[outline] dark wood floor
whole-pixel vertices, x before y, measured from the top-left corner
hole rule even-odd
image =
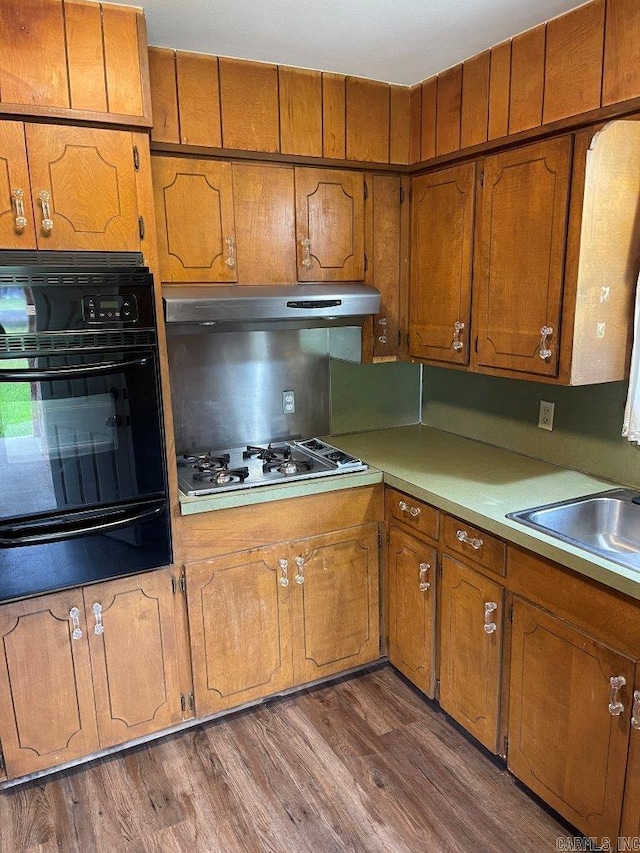
[[[40,782],[0,794],[0,852],[77,853],[219,853],[338,853],[414,853],[452,851],[523,853],[556,850],[556,838],[569,834],[519,787],[512,777],[469,742],[435,706],[422,699],[389,665],[339,683],[309,691],[131,750]]]

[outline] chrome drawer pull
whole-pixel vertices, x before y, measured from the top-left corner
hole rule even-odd
[[[464,342],[460,338],[460,334],[466,325],[460,321],[456,321],[454,324],[454,334],[453,341],[451,347],[457,352],[461,351],[464,347]]]
[[[430,583],[426,581],[427,573],[432,566],[428,563],[424,562],[419,564],[419,589],[424,592],[430,588]]]
[[[41,204],[43,217],[41,225],[44,232],[49,233],[53,230],[54,224],[53,220],[51,219],[50,208],[50,198],[51,200],[50,192],[43,190],[38,194]]]
[[[483,628],[486,634],[493,634],[497,629],[497,623],[491,620],[491,614],[497,610],[497,603],[493,602],[485,602],[484,607],[484,623]]]
[[[289,585],[288,572],[288,559],[280,559],[278,562],[282,573],[282,577],[280,578],[279,583],[282,587],[286,587]]]
[[[640,691],[636,690],[633,694],[633,705],[631,721],[631,726],[636,729],[640,729]]]
[[[544,360],[550,358],[554,352],[549,347],[548,339],[553,333],[553,328],[545,325],[540,329],[541,338],[539,348],[539,352],[540,358]]]
[[[404,500],[399,500],[399,507],[402,512],[407,512],[414,518],[420,515],[421,510],[419,507],[411,506]]]
[[[479,550],[484,544],[482,539],[470,537],[468,533],[461,529],[456,530],[456,537],[460,542],[468,544],[475,550]]]
[[[27,224],[27,220],[24,214],[24,191],[19,188],[12,191],[12,197],[15,203],[15,228],[21,230],[25,228]]]
[[[614,676],[610,678],[610,701],[608,706],[609,712],[612,716],[619,716],[624,710],[623,702],[619,701],[618,694],[619,690],[626,685],[626,679],[622,676]]]
[[[80,617],[80,611],[77,607],[73,607],[69,612],[69,618],[71,622],[73,630],[71,635],[73,640],[78,640],[82,638],[83,634],[80,628],[79,615]]]
[[[296,583],[300,584],[304,584],[304,573],[303,569],[304,565],[304,558],[301,556],[295,556],[295,562],[298,570],[295,576]]]
[[[93,603],[92,609],[95,618],[95,622],[94,633],[97,635],[102,635],[104,632],[104,627],[102,621],[102,606],[98,603]]]

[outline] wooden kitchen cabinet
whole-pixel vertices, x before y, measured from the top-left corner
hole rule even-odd
[[[160,271],[163,282],[206,282],[232,283],[237,281],[236,240],[233,203],[232,168],[230,163],[208,160],[198,160],[183,158],[153,157],[152,166]]]
[[[3,202],[0,217],[0,237],[2,247],[62,250],[121,251],[141,251],[141,241],[134,159],[134,144],[131,132],[67,126],[26,124],[0,121],[0,160],[6,164],[1,187]],[[23,190],[23,212],[16,209],[16,190]],[[17,220],[21,212],[26,221],[23,227]],[[28,166],[29,181],[25,171],[25,162]]]
[[[511,666],[509,698],[509,740],[508,767],[517,777],[587,836],[617,838],[619,829],[629,738],[631,694],[635,663],[627,656],[612,649],[538,607],[516,598],[513,607]],[[621,677],[625,683],[618,691],[612,691],[611,679]],[[621,708],[611,707],[611,703],[621,702]],[[633,821],[629,810],[626,819]]]
[[[175,679],[175,642],[171,599],[172,589],[170,574],[164,570],[7,604],[0,607],[0,634],[5,652],[0,658],[0,739],[8,778],[14,778],[78,759],[104,748],[165,728],[180,720],[180,698]],[[93,604],[101,605],[101,618],[93,609]]]
[[[494,753],[498,753],[498,728],[500,701],[504,591],[503,587],[445,553],[442,557],[442,571],[440,585],[440,619],[439,638],[440,682],[439,701],[442,707],[468,731]]]
[[[631,727],[622,815],[621,829],[619,835],[626,838],[640,838],[640,667],[636,666],[636,672],[631,709]]]
[[[388,652],[390,662],[430,698],[434,698],[435,674],[436,575],[437,554],[435,549],[391,525],[389,529],[387,554],[388,624]]]
[[[293,682],[293,666],[291,645],[291,581],[278,561],[287,559],[287,546],[274,545],[187,564],[185,570],[192,656],[196,715],[202,716],[248,702],[291,686]]]
[[[415,178],[412,182],[412,247],[409,334],[409,352],[412,357],[466,366],[469,362],[472,263],[476,168],[474,162],[463,165]]]
[[[350,281],[364,280],[364,201],[365,185],[362,173],[356,172],[299,167],[295,169],[296,219],[296,237],[298,253],[298,280],[303,282]]]

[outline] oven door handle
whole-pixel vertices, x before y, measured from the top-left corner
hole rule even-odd
[[[91,523],[77,526],[77,520],[69,522],[62,521],[54,522],[36,523],[30,526],[36,530],[45,526],[49,528],[39,532],[28,533],[30,525],[0,526],[0,548],[5,548],[44,544],[78,537],[86,535],[105,533],[143,521],[155,518],[163,513],[166,508],[166,501],[163,499],[150,506],[145,506],[142,510],[136,507],[132,508],[114,510],[97,515]],[[6,536],[1,534],[11,532],[19,535]],[[120,517],[109,519],[109,516],[115,514]],[[19,531],[27,531],[20,535]]]
[[[152,362],[153,355],[146,355],[137,358],[119,362],[111,361],[81,366],[64,366],[46,369],[30,368],[0,370],[0,381],[9,382],[40,381],[65,380],[92,377],[118,372],[127,369],[133,369],[146,367]]]

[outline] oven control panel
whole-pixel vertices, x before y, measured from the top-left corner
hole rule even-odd
[[[82,300],[83,317],[85,321],[94,324],[121,322],[134,322],[138,320],[138,307],[135,295],[98,295],[85,295]]]

